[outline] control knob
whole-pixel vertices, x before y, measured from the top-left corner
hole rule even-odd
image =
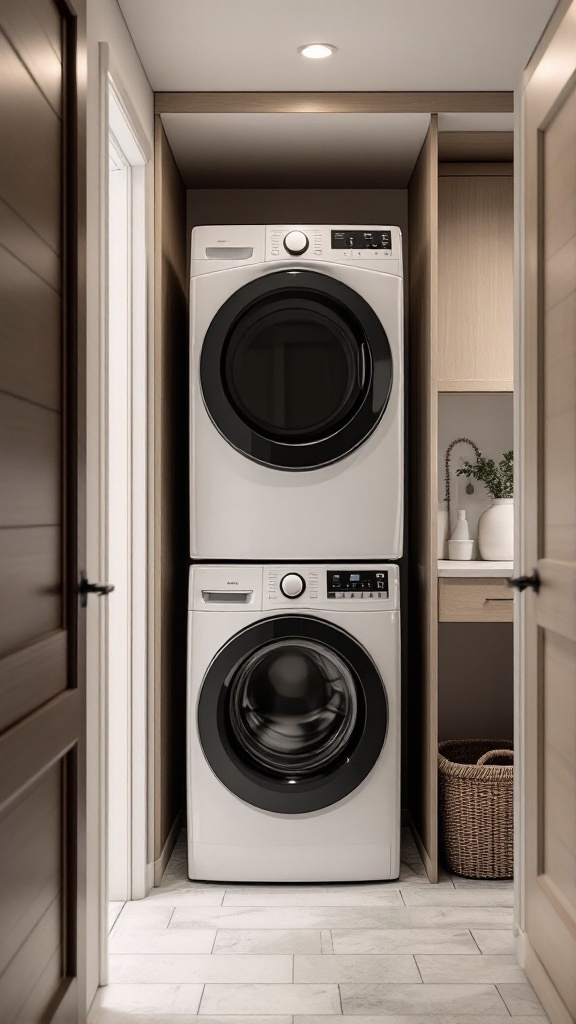
[[[290,573],[283,577],[280,583],[280,589],[283,595],[291,599],[295,599],[303,594],[306,588],[306,584],[304,578],[300,575],[296,573]]]
[[[284,246],[286,250],[290,255],[297,256],[301,255],[309,248],[309,241],[306,235],[301,231],[296,230],[288,233],[284,239]]]

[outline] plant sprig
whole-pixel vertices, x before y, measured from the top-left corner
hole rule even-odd
[[[492,499],[513,498],[513,451],[504,452],[503,457],[497,465],[493,459],[486,459],[481,455],[474,464],[465,460],[462,467],[458,468],[456,472],[458,476],[471,477],[484,484]]]

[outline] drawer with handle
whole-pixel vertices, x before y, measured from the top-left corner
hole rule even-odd
[[[514,591],[507,586],[505,578],[440,578],[439,583],[439,622],[513,622],[513,609]]]

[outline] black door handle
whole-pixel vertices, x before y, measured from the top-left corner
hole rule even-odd
[[[509,587],[518,589],[521,592],[529,587],[533,589],[537,595],[540,590],[541,580],[537,570],[534,570],[532,576],[522,576],[512,579],[508,578],[506,581]]]
[[[90,583],[85,573],[82,573],[80,583],[78,590],[81,597],[81,606],[86,607],[89,594],[96,594],[101,597],[109,594],[115,589],[114,585],[106,583]]]

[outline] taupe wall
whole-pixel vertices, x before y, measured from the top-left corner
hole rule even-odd
[[[187,191],[187,251],[189,252],[190,234],[193,227],[200,224],[279,223],[378,223],[399,225],[403,234],[405,264],[407,260],[406,246],[408,221],[407,206],[407,191],[400,189],[195,189]]]

